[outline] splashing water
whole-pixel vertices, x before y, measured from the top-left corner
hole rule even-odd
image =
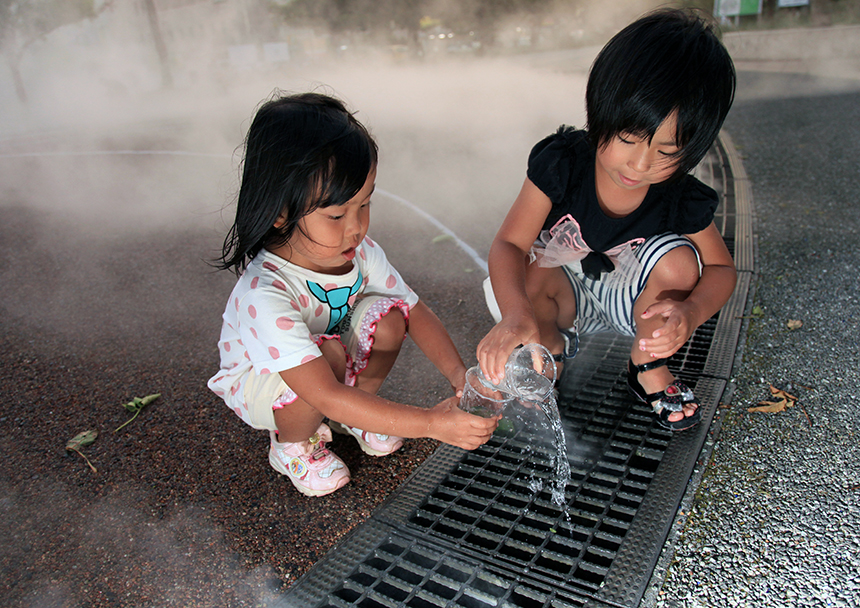
[[[554,457],[555,479],[552,485],[552,500],[556,505],[564,507],[566,503],[565,491],[570,475],[570,466],[567,455],[566,442],[555,395],[553,389],[556,376],[556,369],[551,352],[539,343],[533,343],[520,346],[512,352],[505,366],[505,375],[499,386],[493,383],[483,375],[479,367],[477,377],[483,387],[510,395],[515,398],[527,408],[538,408],[546,417],[555,436],[556,452]],[[528,485],[536,493],[542,489],[543,483],[533,479]]]
[[[566,442],[555,395],[552,389],[552,383],[544,377],[536,373],[524,374],[522,382],[518,382],[518,398],[523,402],[536,405],[546,415],[556,440],[556,453],[554,457],[555,473],[555,478],[552,489],[552,501],[560,506],[566,505],[565,491],[570,475],[570,466],[567,456]]]

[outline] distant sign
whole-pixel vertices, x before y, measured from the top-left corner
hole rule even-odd
[[[245,44],[243,45],[232,45],[228,47],[228,57],[230,65],[237,68],[248,68],[256,65],[258,58],[258,52],[256,44]]]
[[[778,8],[798,7],[803,6],[807,6],[810,4],[810,0],[778,0],[777,4]]]
[[[721,17],[731,17],[749,15],[756,15],[762,13],[762,0],[717,0],[718,4],[717,14]]]
[[[284,42],[280,42],[276,43],[265,43],[263,46],[263,50],[264,60],[268,63],[276,63],[285,62],[290,60],[290,52],[288,43]]]

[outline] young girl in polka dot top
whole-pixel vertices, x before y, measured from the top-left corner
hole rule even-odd
[[[248,425],[270,432],[269,462],[307,496],[327,495],[350,481],[348,467],[326,447],[333,430],[354,436],[365,453],[378,456],[389,454],[401,447],[404,438],[429,437],[470,450],[489,440],[498,419],[484,419],[461,411],[454,396],[428,409],[392,402],[375,395],[393,365],[407,332],[450,383],[455,394],[461,394],[466,369],[453,343],[439,319],[404,282],[379,245],[367,236],[377,163],[377,144],[339,100],[320,94],[308,93],[275,98],[261,105],[248,132],[235,221],[226,239],[219,265],[240,275],[225,310],[219,345],[221,368],[207,385]]]

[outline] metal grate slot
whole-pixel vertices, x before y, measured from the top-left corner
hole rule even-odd
[[[561,412],[567,440],[571,475],[565,488],[566,502],[564,508],[551,502],[550,486],[554,473],[552,462],[553,443],[546,428],[532,420],[518,420],[519,426],[512,436],[497,436],[476,451],[466,453],[437,487],[420,503],[406,522],[419,534],[457,547],[460,551],[500,565],[514,572],[525,572],[578,592],[594,593],[600,588],[661,464],[672,434],[654,426],[650,407],[634,402],[627,393],[625,375],[594,369],[571,400],[563,400]],[[670,363],[676,375],[697,377],[703,366],[708,349],[704,348],[713,332],[713,320]]]

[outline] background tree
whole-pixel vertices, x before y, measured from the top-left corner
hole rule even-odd
[[[498,21],[514,14],[536,17],[560,4],[576,4],[585,0],[458,0],[454,3],[450,0],[287,0],[280,0],[275,8],[289,23],[322,27],[336,33],[351,30],[381,34],[396,29],[409,31],[411,39],[416,40],[421,30],[422,18],[428,18],[446,28],[460,32],[475,30],[485,33],[491,31]]]
[[[105,0],[97,4],[97,0],[0,0],[0,51],[5,57],[12,76],[17,96],[25,104],[28,97],[21,73],[21,61],[28,47],[59,27],[86,19],[91,19],[111,6],[113,0]]]

